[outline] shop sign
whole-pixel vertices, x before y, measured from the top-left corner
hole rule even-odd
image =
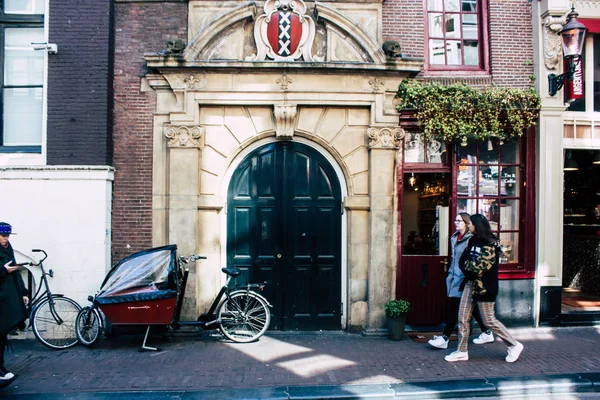
[[[579,99],[583,99],[585,95],[584,92],[584,81],[583,62],[582,58],[576,59],[569,58],[569,59],[564,60],[564,69],[566,72],[572,63],[576,63],[574,75],[572,80],[565,79],[564,89],[565,87],[565,102],[570,103]]]

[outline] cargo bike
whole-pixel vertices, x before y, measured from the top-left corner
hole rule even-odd
[[[135,253],[123,259],[109,271],[96,295],[87,297],[93,305],[82,308],[78,314],[75,323],[77,339],[85,346],[90,347],[97,343],[108,326],[119,325],[142,325],[147,327],[141,350],[158,350],[146,345],[151,326],[166,326],[170,329],[177,330],[183,326],[194,326],[208,330],[218,330],[227,338],[235,342],[244,343],[255,341],[265,333],[270,323],[270,303],[258,292],[264,289],[265,284],[247,284],[230,288],[231,281],[240,275],[241,271],[235,268],[221,268],[228,277],[207,312],[199,316],[196,321],[179,321],[189,272],[185,265],[207,257],[196,255],[177,257],[177,245],[170,245],[150,249]]]

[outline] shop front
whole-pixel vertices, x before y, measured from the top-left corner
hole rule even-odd
[[[536,3],[540,19],[540,49],[539,54],[540,75],[544,78],[539,81],[542,105],[538,135],[538,183],[538,252],[539,324],[570,324],[593,323],[600,320],[600,289],[597,284],[600,273],[600,230],[598,212],[600,197],[600,182],[598,178],[600,170],[600,96],[600,78],[598,66],[600,62],[600,8],[596,2],[577,1],[573,3],[566,1]],[[576,61],[572,79],[565,79],[564,88],[555,93],[548,85],[547,74],[563,72],[569,60],[563,62],[560,33],[573,11],[577,13],[576,17],[587,29],[580,56]]]
[[[445,279],[451,260],[450,237],[455,231],[454,221],[458,213],[481,214],[488,219],[495,234],[499,237],[501,249],[500,262],[500,293],[498,299],[497,314],[511,325],[531,325],[534,319],[533,308],[535,268],[535,173],[533,160],[535,160],[535,129],[530,129],[523,135],[504,140],[471,138],[448,143],[434,138],[425,139],[410,114],[401,117],[401,126],[405,129],[404,154],[398,179],[399,201],[399,246],[398,250],[397,297],[411,301],[413,309],[406,322],[414,326],[438,326],[444,322],[446,307]]]

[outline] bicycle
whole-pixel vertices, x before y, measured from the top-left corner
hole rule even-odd
[[[151,325],[164,325],[176,330],[183,326],[194,326],[209,330],[218,328],[223,335],[234,342],[245,343],[257,340],[265,333],[269,326],[271,317],[269,309],[271,305],[257,290],[263,291],[265,284],[246,284],[231,291],[229,284],[232,279],[240,275],[240,271],[233,268],[221,268],[228,277],[213,302],[208,312],[200,315],[196,321],[179,321],[189,269],[184,270],[181,266],[207,257],[196,255],[176,257],[176,245],[169,245],[132,254],[121,261],[109,271],[98,293],[87,298],[93,305],[82,308],[76,319],[76,333],[79,340],[84,346],[91,347],[99,341],[106,324],[117,325],[148,325],[142,346],[142,350],[158,350],[146,344]]]
[[[44,250],[38,249],[33,249],[32,252],[41,252],[45,256],[37,262],[28,262],[16,264],[20,266],[33,266],[41,268],[41,282],[28,305],[29,325],[33,330],[34,335],[41,343],[50,348],[55,349],[64,349],[69,348],[77,344],[78,340],[75,331],[75,323],[76,317],[81,307],[76,301],[61,294],[53,294],[50,289],[47,276],[54,277],[52,268],[46,272],[43,265],[43,261],[47,258],[47,254]]]

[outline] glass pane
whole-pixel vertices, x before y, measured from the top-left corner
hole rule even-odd
[[[428,0],[428,11],[443,11],[442,4],[442,0]]]
[[[4,146],[27,145],[41,145],[42,117],[42,88],[6,88],[3,90],[4,114]]]
[[[462,3],[462,11],[465,12],[477,12],[477,0],[463,0]]]
[[[509,140],[504,140],[501,145],[500,150],[500,159],[502,164],[516,164],[520,163],[520,152],[519,139],[513,139]]]
[[[437,40],[429,39],[429,59],[431,64],[445,64],[444,40]]]
[[[43,42],[43,28],[7,28],[5,31],[5,66],[4,85],[42,85],[43,81],[44,61],[44,52],[32,50],[31,42]]]
[[[427,144],[427,162],[432,163],[446,163],[446,154],[447,156],[446,147],[446,143],[442,140],[431,139]]]
[[[446,14],[446,18],[445,37],[448,38],[461,38],[460,25],[460,14]]]
[[[477,200],[475,199],[457,199],[457,213],[464,212],[471,214],[475,214],[477,211]]]
[[[478,39],[477,18],[477,14],[463,14],[463,38],[468,39]]]
[[[428,19],[429,29],[429,37],[443,37],[443,15],[440,13],[429,13],[428,15],[429,21]]]
[[[500,233],[500,242],[501,250],[500,259],[500,263],[515,263],[519,262],[518,255],[519,234],[516,232],[509,233]]]
[[[498,166],[484,166],[480,168],[479,194],[479,196],[498,196]]]
[[[403,255],[447,255],[450,224],[448,202],[449,196],[447,191],[450,186],[447,175],[427,173],[410,174],[406,173],[404,177],[404,188],[402,210],[402,233]]]
[[[446,41],[447,60],[447,64],[452,65],[457,65],[462,64],[462,52],[461,48],[462,46],[460,41],[450,40]]]
[[[479,64],[479,54],[478,41],[468,40],[464,40],[465,65],[478,66]]]
[[[424,145],[421,134],[415,133],[407,134],[405,141],[405,152],[404,163],[410,163],[425,162]]]
[[[491,229],[495,232],[497,232],[499,227],[499,206],[497,197],[492,199],[480,199],[478,204],[479,208],[478,213],[482,214],[490,221]]]
[[[519,208],[520,202],[516,199],[511,200],[507,199],[502,201],[500,209],[500,230],[519,230]]]
[[[486,140],[479,140],[477,141],[479,149],[479,154],[480,158],[478,162],[486,164],[498,164],[498,141],[491,139]]]
[[[44,14],[45,6],[45,0],[4,0],[5,13],[35,14]]]
[[[462,165],[458,167],[457,186],[457,195],[461,196],[472,197],[476,196],[476,182],[475,177],[477,166],[462,166]]]
[[[466,146],[459,145],[458,149],[458,153],[457,158],[460,164],[477,164],[476,148],[477,142],[473,140],[468,140]]]
[[[520,177],[520,169],[517,167],[501,167],[501,195],[508,197],[519,197]]]
[[[446,11],[459,11],[459,0],[444,0],[445,10]]]

